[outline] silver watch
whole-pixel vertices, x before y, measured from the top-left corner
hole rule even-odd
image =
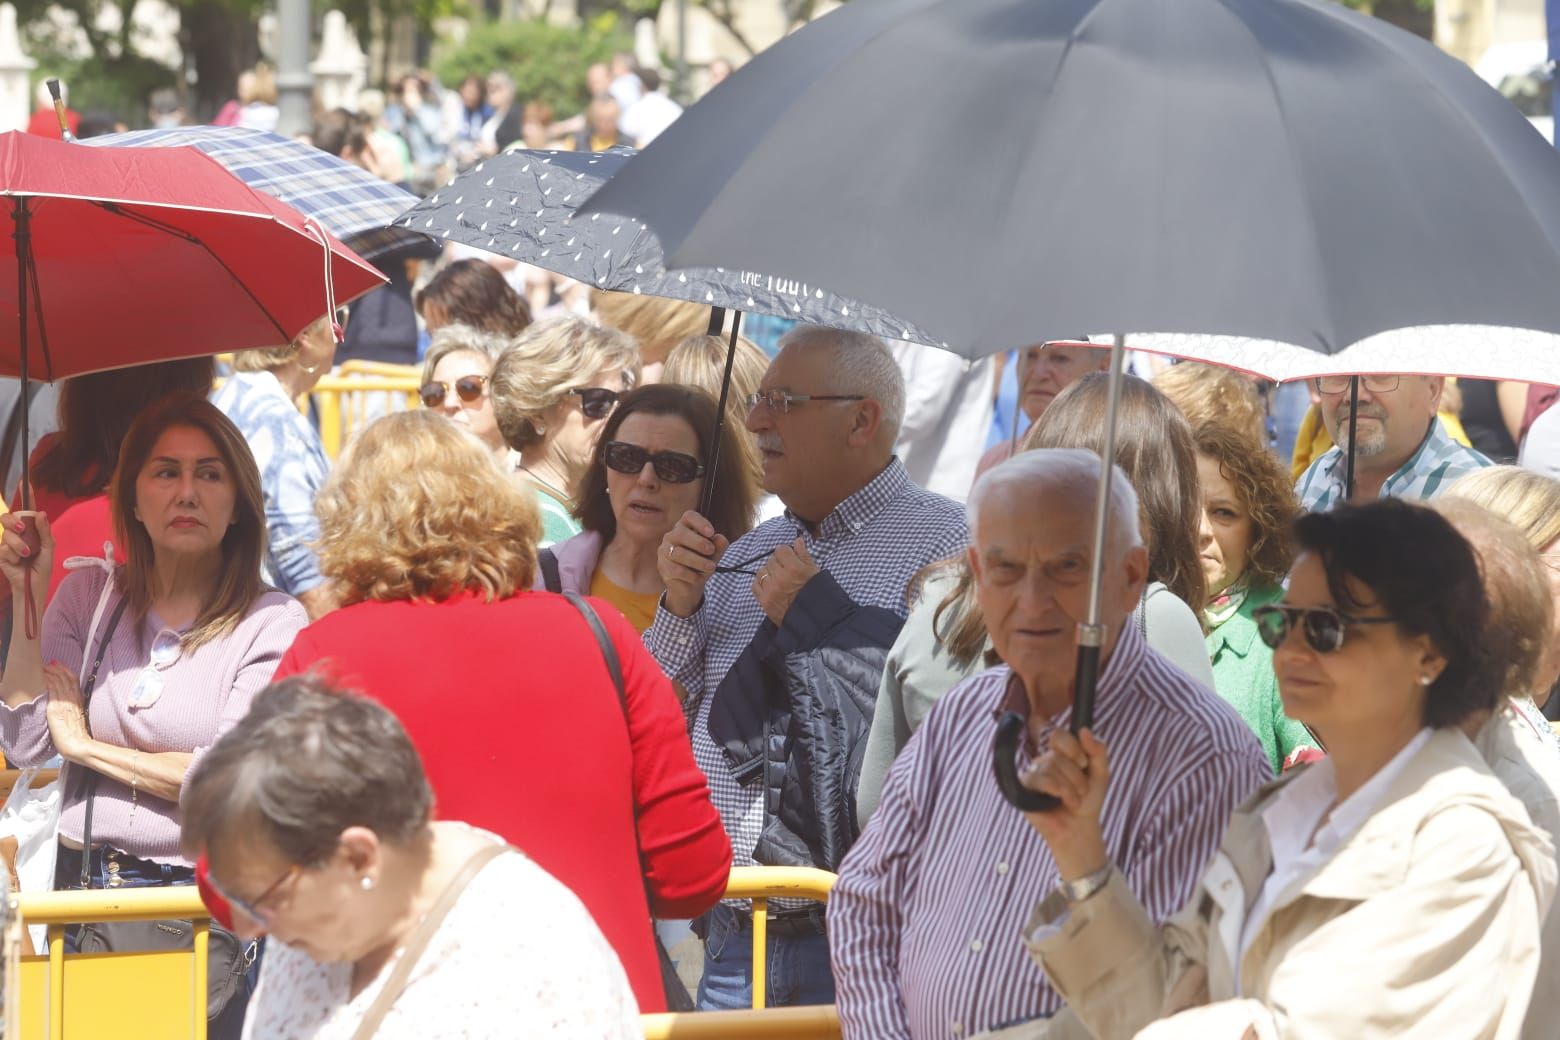
[[[1113,868],[1108,862],[1105,866],[1080,878],[1068,881],[1059,881],[1058,888],[1069,903],[1081,903],[1106,886]]]

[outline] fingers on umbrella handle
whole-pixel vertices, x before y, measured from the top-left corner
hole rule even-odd
[[[1046,812],[1061,807],[1061,801],[1054,796],[1034,791],[1024,786],[1019,777],[1016,757],[1026,724],[1023,716],[1015,712],[1006,712],[999,721],[993,744],[993,768],[998,787],[1005,799],[1016,808],[1025,812]]]
[[[36,513],[27,511],[13,512],[10,517],[22,528],[17,532],[27,549],[27,557],[22,562],[24,566],[32,566],[37,559],[42,547],[41,537],[38,530]]]

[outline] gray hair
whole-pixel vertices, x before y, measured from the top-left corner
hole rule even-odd
[[[442,327],[434,333],[424,360],[422,379],[424,383],[431,381],[435,370],[440,361],[451,354],[463,352],[475,353],[488,359],[491,368],[512,342],[508,339],[464,324],[453,324]]]
[[[242,852],[230,843],[251,841],[257,833],[290,862],[311,866],[330,855],[346,827],[364,826],[389,843],[405,842],[415,836],[432,818],[433,795],[415,747],[395,715],[374,701],[332,687],[316,677],[304,675],[281,680],[261,692],[246,715],[207,751],[186,781],[181,801],[183,847],[193,855],[214,848],[228,855]]]
[[[834,360],[832,392],[859,394],[880,404],[883,424],[893,439],[897,439],[905,408],[905,390],[903,373],[883,340],[871,334],[817,325],[802,324],[787,332],[779,342],[781,350],[793,344],[826,347]]]
[[[988,497],[1001,489],[1018,486],[1029,488],[1051,488],[1072,497],[1067,507],[1092,510],[1101,470],[1101,461],[1094,452],[1082,449],[1036,449],[1021,453],[992,468],[979,478],[972,489],[966,505],[968,524],[972,545],[980,510]],[[1138,496],[1131,483],[1117,464],[1110,465],[1110,546],[1117,551],[1143,546]]]

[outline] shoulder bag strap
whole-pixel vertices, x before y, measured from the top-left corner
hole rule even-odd
[[[82,678],[83,712],[85,718],[107,648],[128,605],[128,596],[121,598],[109,618],[87,674]],[[93,807],[98,773],[81,767],[86,774],[84,795],[85,801],[82,846],[82,862],[79,884],[80,889],[88,889],[90,885],[90,863],[91,859]]]
[[[586,600],[575,592],[567,591],[562,593],[582,615],[590,627],[597,642],[614,687],[623,714],[626,728],[629,722],[625,688],[618,654],[600,617]]]
[[[393,1005],[404,991],[412,971],[447,915],[476,874],[494,858],[512,848],[506,843],[494,843],[472,854],[444,889],[407,941],[391,973],[380,992],[353,1034],[353,1040],[371,1040]]]
[[[543,576],[545,590],[554,593],[562,592],[561,578],[558,559],[555,553],[549,548],[542,548],[538,553],[538,564]]]

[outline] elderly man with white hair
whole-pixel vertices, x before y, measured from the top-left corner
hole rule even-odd
[[[906,400],[902,377],[887,347],[873,335],[802,325],[788,333],[749,404],[747,424],[761,448],[765,489],[779,497],[787,510],[728,546],[704,517],[690,511],[666,537],[658,560],[666,589],[645,642],[664,669],[686,692],[693,748],[732,843],[736,865],[795,861],[797,848],[815,847],[811,862],[833,868],[827,857],[855,838],[851,746],[812,747],[808,771],[837,778],[827,804],[804,796],[802,808],[829,838],[785,815],[797,807],[792,749],[805,740],[776,721],[804,696],[829,695],[864,734],[885,655],[907,612],[907,587],[920,568],[964,550],[967,535],[963,511],[956,503],[915,486],[892,451]],[[834,994],[823,915],[813,906],[781,905],[770,917],[769,1004],[831,1004]],[[745,902],[719,905],[705,924],[706,957],[698,1004],[703,1008],[749,1007],[751,990],[751,916]],[[790,843],[774,841],[776,816],[786,816]],[[825,665],[799,664],[800,657],[817,652],[832,654]],[[788,746],[776,762],[765,736]]]
[[[1051,449],[1027,452],[992,469],[978,481],[969,500],[969,558],[994,647],[1004,664],[965,681],[937,703],[890,770],[879,808],[842,866],[829,906],[828,921],[841,1020],[846,1038],[957,1038],[1054,1014],[1063,1002],[1025,951],[1021,931],[1036,898],[1053,890],[1060,899],[1082,900],[1101,880],[1061,870],[1045,844],[994,784],[991,750],[998,716],[1012,710],[1028,718],[1021,758],[1033,761],[1071,721],[1077,626],[1085,618],[1092,551],[1093,504],[1101,474],[1100,460],[1088,451]],[[1111,747],[1111,785],[1103,809],[1104,850],[1157,923],[1180,909],[1220,840],[1232,810],[1271,775],[1257,739],[1228,705],[1151,650],[1130,619],[1148,572],[1136,494],[1118,467],[1110,466],[1111,502],[1101,607],[1106,632],[1092,728]]]

